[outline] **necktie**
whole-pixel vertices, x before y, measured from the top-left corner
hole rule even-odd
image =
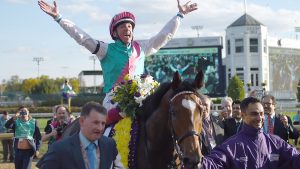
[[[95,158],[94,151],[96,147],[97,146],[93,143],[90,143],[86,149],[87,151],[87,155],[90,168],[91,169],[95,169]]]
[[[242,122],[237,122],[236,125],[236,133],[238,133],[241,123]]]
[[[272,120],[270,115],[268,115],[268,133],[273,134],[273,127]]]

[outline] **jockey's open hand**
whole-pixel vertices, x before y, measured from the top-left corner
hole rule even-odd
[[[180,5],[180,4],[179,0],[177,0],[179,12],[180,12],[185,15],[193,11],[198,9],[197,3],[194,3],[190,4],[191,1],[189,1],[185,4],[184,5]]]
[[[59,14],[59,10],[57,5],[55,1],[53,2],[54,6],[51,5],[42,0],[39,0],[38,3],[38,4],[43,11],[54,18]]]

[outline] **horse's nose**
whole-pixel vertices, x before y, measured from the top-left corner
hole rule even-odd
[[[200,162],[200,157],[191,158],[187,157],[185,157],[184,156],[183,161],[185,167],[183,168],[188,169],[193,169],[197,168],[197,167]]]

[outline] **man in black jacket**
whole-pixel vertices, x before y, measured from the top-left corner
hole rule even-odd
[[[225,140],[230,137],[234,135],[238,132],[240,131],[242,124],[241,110],[240,107],[241,102],[238,100],[237,100],[232,103],[232,118],[225,119],[224,124],[224,140]]]
[[[273,134],[277,135],[287,142],[291,139],[296,139],[299,137],[299,133],[295,127],[294,127],[290,118],[290,117],[284,115],[276,114],[275,112],[276,104],[276,100],[274,96],[270,95],[266,95],[262,97],[262,103],[264,108],[265,114],[264,124],[263,129],[264,127],[264,132]]]

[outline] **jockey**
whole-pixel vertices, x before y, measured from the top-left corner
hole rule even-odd
[[[141,42],[133,41],[133,31],[135,27],[135,16],[129,12],[122,12],[114,16],[111,21],[109,28],[110,34],[114,42],[112,43],[107,43],[94,39],[78,27],[72,22],[66,19],[62,18],[62,16],[59,12],[56,2],[54,0],[54,6],[52,6],[42,0],[37,3],[44,12],[53,17],[66,32],[81,45],[88,49],[91,53],[96,55],[100,61],[103,73],[104,83],[104,87],[103,91],[107,94],[103,101],[103,106],[108,110],[108,115],[107,124],[116,122],[124,117],[116,106],[118,105],[111,103],[112,92],[111,89],[123,80],[126,74],[130,76],[139,75],[144,72],[144,64],[145,56],[149,56],[155,53],[169,41],[173,37],[179,26],[182,18],[187,14],[197,9],[197,4],[195,3],[190,4],[190,1],[183,5],[180,5],[179,0],[177,0],[179,12],[169,21],[159,33],[148,40]]]

